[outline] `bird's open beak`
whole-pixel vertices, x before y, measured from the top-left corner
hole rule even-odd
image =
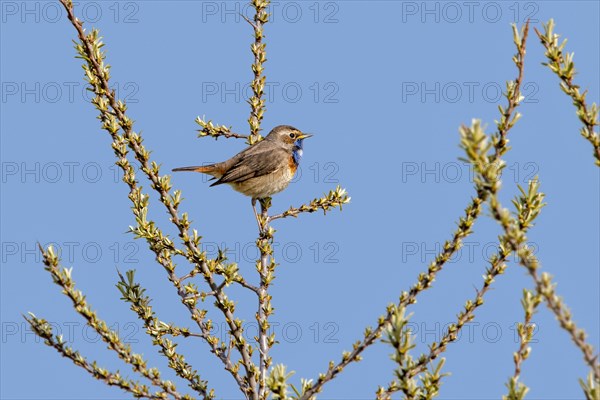
[[[303,139],[312,137],[313,136],[312,134],[302,133],[299,137],[299,139]]]

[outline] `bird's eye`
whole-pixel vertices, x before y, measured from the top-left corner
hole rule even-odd
[[[296,138],[296,134],[295,133],[291,133],[290,132],[289,137],[293,139]]]

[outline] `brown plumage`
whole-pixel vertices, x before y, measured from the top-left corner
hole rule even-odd
[[[268,197],[285,189],[289,184],[295,173],[302,154],[303,139],[312,136],[304,133],[293,127],[286,125],[276,126],[261,142],[247,148],[226,161],[204,166],[196,166],[176,168],[172,171],[190,171],[208,174],[218,180],[210,185],[228,184],[235,190],[252,198],[254,203],[256,199]]]

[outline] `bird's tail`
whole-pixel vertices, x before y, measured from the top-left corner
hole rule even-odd
[[[207,165],[205,166],[192,166],[175,168],[171,171],[176,172],[184,171],[193,172],[209,173],[214,170],[214,166],[212,165]]]
[[[175,172],[185,171],[190,172],[198,172],[202,173],[207,174],[213,177],[209,180],[222,177],[223,171],[219,168],[219,164],[209,164],[211,165],[197,166],[181,167],[173,169],[172,171]]]

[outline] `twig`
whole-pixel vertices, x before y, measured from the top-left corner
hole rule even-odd
[[[257,217],[260,229],[257,245],[260,251],[260,258],[257,262],[256,267],[260,277],[260,285],[258,289],[258,310],[256,314],[259,330],[257,338],[259,350],[259,373],[257,399],[266,400],[268,395],[268,389],[266,385],[268,369],[272,361],[268,354],[270,348],[275,342],[273,335],[266,337],[270,325],[267,318],[274,312],[270,302],[272,296],[268,294],[268,287],[274,276],[275,264],[272,253],[273,230],[268,227],[269,220],[268,211],[271,202],[271,198],[261,199],[261,215]],[[266,10],[271,0],[250,0],[255,10],[253,22],[244,17],[250,24],[254,31],[254,42],[251,46],[251,50],[254,57],[254,61],[251,67],[254,75],[251,85],[253,94],[248,101],[251,109],[248,120],[250,131],[247,143],[252,145],[263,139],[260,134],[261,124],[265,110],[265,102],[263,98],[264,88],[266,78],[263,74],[264,69],[263,64],[267,61],[266,54],[266,44],[262,41],[264,37],[263,27],[268,21],[269,15]]]
[[[465,237],[469,236],[473,224],[480,214],[482,204],[486,202],[492,189],[481,180],[475,180],[475,187],[477,195],[465,209],[465,216],[459,219],[458,228],[454,233],[451,240],[445,242],[443,250],[428,267],[427,273],[419,274],[417,281],[409,291],[401,294],[397,308],[403,308],[415,303],[417,295],[432,286],[438,272],[442,270],[445,264],[460,248]],[[489,167],[501,164],[501,156],[506,152],[508,141],[505,137],[521,115],[515,111],[522,98],[520,91],[520,87],[523,80],[523,69],[522,65],[525,52],[528,28],[529,22],[524,27],[521,40],[517,29],[513,25],[513,36],[517,49],[517,54],[513,60],[518,68],[518,75],[516,81],[508,84],[505,96],[509,102],[506,111],[500,106],[502,117],[498,124],[494,142],[495,153],[486,159],[486,168],[492,172],[497,169]],[[338,363],[330,362],[327,371],[319,376],[318,380],[303,393],[299,400],[308,400],[322,389],[324,384],[331,380],[349,364],[361,360],[361,353],[378,339],[385,328],[393,318],[396,307],[388,307],[387,314],[379,318],[377,325],[374,329],[369,327],[365,330],[364,339],[358,341],[353,344],[353,350],[344,354]]]
[[[535,327],[531,322],[533,316],[537,310],[537,308],[541,301],[539,294],[534,295],[531,291],[525,289],[523,292],[523,297],[521,301],[524,311],[524,321],[518,324],[517,329],[520,343],[518,351],[514,353],[514,360],[515,368],[513,378],[516,382],[520,378],[522,363],[529,357],[530,349],[528,346],[532,339]]]
[[[268,332],[270,327],[269,316],[273,314],[273,309],[271,305],[271,296],[268,292],[269,286],[273,279],[276,265],[273,256],[273,250],[272,246],[274,230],[268,225],[269,221],[268,210],[271,204],[271,198],[260,199],[261,211],[257,218],[259,225],[259,237],[257,240],[257,246],[260,252],[260,259],[257,260],[256,267],[260,277],[260,285],[258,289],[258,310],[256,314],[256,318],[259,332],[256,338],[259,348],[259,384],[258,391],[259,399],[266,400],[268,395],[267,384],[267,373],[272,361],[269,355],[269,349],[275,342],[273,334],[268,337]]]
[[[486,269],[486,273],[481,288],[477,290],[475,298],[466,302],[464,308],[458,315],[457,321],[449,326],[447,331],[441,339],[439,343],[433,342],[429,347],[429,353],[420,356],[417,362],[407,367],[400,369],[398,373],[398,382],[395,380],[388,385],[386,389],[380,388],[377,393],[379,399],[389,399],[391,394],[406,387],[405,383],[427,369],[427,365],[441,355],[446,349],[447,345],[457,340],[460,332],[464,326],[475,318],[475,311],[484,304],[484,297],[489,290],[497,277],[505,272],[507,259],[513,251],[508,242],[509,239],[507,235],[501,235],[497,253],[490,260],[490,268]],[[522,213],[519,218],[528,218],[528,224],[522,229],[526,232],[529,227],[533,224],[533,220],[537,217],[538,213],[529,213],[531,209],[524,205],[520,210]],[[536,185],[530,185],[530,192],[537,193],[537,182]],[[527,201],[522,198],[518,200],[524,202]],[[541,200],[544,194],[539,194]]]
[[[553,33],[554,27],[554,20],[551,18],[547,24],[543,24],[544,30],[543,34],[536,29],[535,31],[542,44],[546,50],[545,55],[550,62],[542,64],[545,65],[561,79],[561,89],[572,99],[573,103],[577,110],[577,115],[583,125],[580,131],[581,135],[588,140],[593,147],[593,154],[596,159],[595,164],[600,167],[600,136],[595,131],[595,127],[599,125],[598,118],[599,111],[598,106],[594,103],[588,107],[586,100],[587,90],[581,93],[578,85],[574,84],[573,79],[576,73],[575,67],[573,61],[574,53],[562,53],[566,43],[566,39],[559,45],[558,43],[559,35]]]
[[[537,272],[539,264],[538,260],[529,249],[518,252],[520,264],[527,268],[536,286],[536,291],[543,296],[549,309],[553,312],[561,327],[568,332],[573,342],[581,351],[584,359],[593,373],[596,380],[600,381],[600,365],[598,362],[598,354],[595,354],[593,346],[586,341],[586,334],[584,330],[579,328],[572,319],[570,310],[565,305],[560,297],[555,293],[555,284],[553,283],[549,274],[544,273],[540,276]],[[513,246],[515,242],[510,242]]]
[[[251,284],[247,283],[245,280],[241,279],[242,280],[237,280],[233,282],[237,283],[243,287],[250,290],[258,295],[260,295],[260,288]]]
[[[44,339],[47,345],[54,348],[64,357],[69,359],[76,365],[81,367],[97,379],[103,381],[110,386],[115,386],[131,394],[136,398],[145,398],[155,400],[164,400],[169,394],[165,392],[150,393],[148,386],[132,380],[127,380],[122,377],[118,371],[114,373],[98,366],[95,361],[91,363],[86,360],[81,354],[65,344],[61,335],[54,336],[51,325],[45,320],[37,318],[34,314],[29,313],[29,317],[23,316],[38,336]],[[190,399],[190,396],[172,396],[176,399]]]
[[[481,206],[485,199],[485,191],[478,189],[478,196],[473,199],[465,211],[465,217],[461,217],[458,224],[458,229],[454,232],[451,240],[445,242],[443,250],[428,267],[427,273],[420,273],[418,279],[408,292],[403,292],[400,297],[398,307],[405,307],[416,302],[417,295],[432,286],[437,274],[461,246],[463,239],[471,233],[471,227],[481,211]],[[308,400],[322,389],[324,384],[331,380],[349,364],[362,360],[361,353],[379,339],[384,329],[390,322],[394,314],[388,307],[387,315],[379,317],[376,328],[367,327],[365,331],[364,338],[354,343],[352,351],[344,353],[341,360],[337,364],[331,361],[325,373],[319,375],[318,380],[305,390],[299,400]]]
[[[540,294],[535,294],[524,288],[521,303],[525,313],[523,322],[519,322],[517,326],[517,331],[519,338],[519,348],[513,355],[513,360],[515,365],[515,369],[513,374],[506,385],[508,389],[508,394],[503,396],[503,400],[523,400],[529,389],[526,385],[519,381],[521,372],[522,364],[529,356],[532,348],[528,346],[532,339],[535,327],[531,322],[533,316],[536,311],[538,306],[542,300]]]
[[[520,264],[525,266],[536,285],[536,293],[543,297],[548,307],[552,310],[559,322],[561,327],[566,330],[577,347],[582,351],[584,359],[593,373],[596,380],[600,381],[600,364],[592,346],[586,342],[586,332],[578,328],[572,320],[570,312],[559,297],[555,293],[554,286],[549,275],[545,273],[540,277],[538,273],[539,261],[529,248],[523,245],[527,240],[525,229],[528,225],[530,220],[535,217],[541,208],[543,196],[539,196],[536,192],[538,185],[537,181],[531,181],[528,195],[521,188],[522,196],[519,202],[515,202],[519,212],[519,217],[516,221],[507,210],[502,207],[497,197],[497,190],[492,190],[489,203],[492,215],[500,224],[503,228],[506,236],[507,245],[518,255]],[[485,180],[490,187],[498,188],[499,182],[493,171],[489,171],[483,164],[485,159],[471,160],[477,164],[481,178]],[[526,207],[527,213],[523,214],[521,207]]]
[[[429,353],[420,356],[416,363],[406,368],[400,368],[398,371],[398,381],[394,380],[388,384],[387,388],[380,387],[377,392],[377,399],[389,399],[392,393],[402,390],[406,387],[402,383],[410,380],[427,369],[427,365],[439,357],[442,353],[446,351],[447,345],[457,340],[459,334],[463,327],[475,318],[474,311],[484,303],[484,297],[497,276],[503,273],[506,267],[505,263],[510,251],[506,251],[501,245],[497,253],[490,262],[491,266],[486,273],[483,285],[476,293],[475,299],[466,301],[464,310],[459,313],[456,323],[451,324],[439,343],[433,342],[429,347]]]
[[[251,145],[263,139],[260,134],[261,124],[265,110],[265,101],[263,98],[265,80],[263,63],[267,61],[265,48],[266,44],[262,41],[264,37],[263,25],[267,23],[269,15],[266,10],[271,0],[250,0],[255,10],[252,26],[254,31],[254,42],[251,46],[251,50],[254,56],[254,62],[252,66],[254,77],[250,85],[252,89],[253,93],[252,97],[248,100],[251,110],[249,118],[250,134],[247,142]]]
[[[244,20],[250,24],[255,30],[258,29],[258,26],[251,20],[245,15],[242,13],[240,13],[240,14]]]
[[[573,342],[581,351],[584,359],[586,363],[590,368],[596,380],[600,381],[600,363],[598,363],[598,355],[594,353],[594,347],[586,341],[586,334],[584,330],[577,327],[571,316],[571,313],[562,300],[555,292],[555,286],[549,274],[544,273],[540,276],[538,272],[539,266],[539,261],[530,248],[522,245],[527,239],[523,226],[523,221],[514,219],[507,210],[503,208],[495,195],[490,201],[490,207],[493,215],[503,228],[508,238],[507,242],[513,251],[515,251],[519,258],[519,263],[526,268],[535,284],[536,293],[543,297],[548,308],[553,312],[561,327],[569,333]]]
[[[220,125],[214,126],[211,120],[205,121],[203,118],[197,117],[195,122],[200,125],[202,129],[198,130],[198,137],[206,137],[208,136],[217,139],[220,137],[242,139],[248,139],[248,136],[232,132],[230,127],[224,125]]]
[[[132,352],[130,346],[123,343],[117,332],[111,330],[103,320],[99,319],[94,311],[88,304],[83,293],[75,288],[75,284],[71,277],[71,269],[64,268],[60,269],[59,260],[51,246],[46,250],[39,246],[42,255],[45,268],[51,275],[54,283],[62,288],[64,293],[72,302],[75,309],[86,321],[88,325],[96,331],[109,348],[117,353],[118,357],[131,366],[133,370],[176,399],[181,399],[182,397],[177,391],[175,385],[169,381],[165,381],[161,380],[159,371],[154,368],[148,369],[147,364],[141,355]]]
[[[322,209],[325,214],[331,209],[337,207],[341,210],[343,205],[349,203],[351,199],[347,194],[345,190],[338,185],[335,189],[326,194],[322,197],[313,199],[309,204],[305,204],[297,208],[295,207],[290,207],[289,209],[282,213],[274,215],[268,217],[268,222],[279,219],[289,217],[296,217],[302,213],[312,213]]]
[[[520,89],[523,81],[524,73],[524,62],[530,23],[528,19],[520,35],[516,25],[512,24],[513,34],[513,41],[517,49],[517,54],[513,57],[513,61],[517,67],[518,71],[518,75],[514,82],[508,86],[506,96],[508,103],[506,110],[500,105],[501,118],[497,125],[497,133],[493,139],[494,147],[494,155],[491,161],[494,162],[509,150],[507,135],[509,130],[520,117],[520,114],[515,112],[522,99]]]
[[[184,356],[176,352],[176,344],[162,336],[169,334],[175,336],[182,334],[181,330],[173,327],[158,320],[150,304],[150,298],[145,295],[145,289],[134,281],[134,271],[127,271],[127,279],[119,272],[120,282],[116,285],[123,296],[122,299],[131,304],[131,308],[143,322],[147,332],[153,339],[153,344],[160,346],[160,353],[164,355],[169,361],[169,367],[173,369],[179,376],[189,382],[189,386],[207,399],[214,399],[214,390],[209,391],[207,382],[202,380],[197,372],[185,360]],[[225,367],[233,376],[241,387],[242,385],[242,380],[230,364],[225,363]],[[210,336],[205,329],[200,336],[209,342]],[[222,352],[212,352],[221,358]]]
[[[126,107],[124,103],[116,101],[114,92],[110,88],[108,82],[108,68],[102,61],[103,55],[101,51],[102,43],[98,42],[97,31],[92,31],[89,37],[85,34],[81,22],[74,15],[72,2],[68,0],[61,0],[69,19],[77,31],[81,44],[76,47],[89,66],[86,72],[91,85],[106,98],[99,104],[105,108],[110,106],[118,124],[114,129],[122,128],[128,146],[134,151],[135,157],[140,163],[142,170],[151,182],[152,186],[158,193],[161,201],[165,206],[169,215],[179,231],[179,235],[188,250],[186,254],[187,259],[199,267],[204,278],[211,290],[216,291],[216,305],[223,314],[236,341],[236,347],[242,358],[242,363],[245,369],[248,383],[245,389],[247,396],[256,384],[254,372],[255,368],[250,355],[250,346],[243,337],[242,323],[233,315],[234,305],[223,292],[218,290],[212,274],[208,267],[206,259],[198,247],[199,238],[195,232],[192,240],[189,234],[189,227],[190,223],[185,212],[180,218],[177,209],[180,199],[177,191],[172,197],[169,193],[171,186],[169,176],[160,176],[158,164],[149,162],[149,152],[143,147],[141,137],[132,130],[133,123],[125,114]],[[202,316],[198,314],[198,310],[190,309],[196,322],[201,323]],[[174,284],[177,278],[173,273],[168,277]],[[158,254],[164,249],[153,249],[157,254],[157,260],[162,257]]]

